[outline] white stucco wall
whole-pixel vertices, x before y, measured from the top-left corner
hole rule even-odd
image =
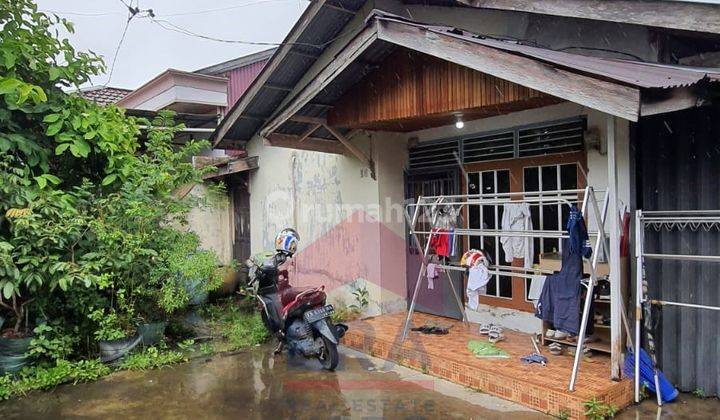
[[[407,155],[405,137],[390,134],[375,133],[371,136],[360,134],[351,140],[375,161],[377,179],[373,179],[369,170],[355,157],[267,146],[258,138],[251,140],[247,149],[250,156],[259,156],[259,169],[250,174],[251,217],[251,247],[253,253],[274,248],[274,239],[277,232],[286,227],[295,227],[302,239],[295,263],[291,270],[291,282],[297,285],[325,285],[331,302],[349,305],[356,302],[350,293],[358,286],[366,287],[370,294],[370,305],[364,315],[372,315],[404,308],[405,273],[405,248],[398,245],[404,243],[404,224],[399,211],[393,219],[385,205],[386,199],[393,203],[402,204],[404,161],[402,157]],[[380,244],[388,244],[387,250]]]
[[[231,263],[233,256],[233,233],[234,229],[232,213],[232,206],[228,196],[224,194],[215,194],[208,196],[208,190],[203,184],[198,184],[193,187],[189,193],[199,197],[208,197],[208,203],[205,206],[192,209],[188,216],[188,229],[196,233],[199,237],[202,248],[215,251],[223,265],[227,265]]]

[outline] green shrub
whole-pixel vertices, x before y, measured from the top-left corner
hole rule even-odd
[[[161,352],[157,347],[149,347],[143,351],[129,355],[123,361],[120,366],[120,369],[139,371],[144,371],[182,362],[187,361],[186,357],[180,352],[166,350]]]
[[[26,367],[14,378],[10,375],[0,376],[0,401],[14,397],[26,395],[29,391],[50,389],[64,383],[75,383],[93,381],[110,373],[110,368],[97,360],[85,360],[73,363],[65,360],[57,360],[55,364],[47,367],[40,366],[34,367]]]

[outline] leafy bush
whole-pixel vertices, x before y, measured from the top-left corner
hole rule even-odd
[[[67,333],[58,325],[51,325],[44,323],[39,325],[33,330],[34,334],[30,344],[29,355],[35,358],[56,360],[66,358],[72,354],[75,345],[77,341],[77,337]]]
[[[221,351],[229,351],[242,349],[254,346],[265,342],[269,336],[266,328],[259,314],[251,312],[243,312],[231,301],[223,304],[208,306],[205,311],[205,316],[208,318],[214,332],[217,336],[225,341],[224,345],[219,345],[215,347]]]
[[[0,0],[0,309],[9,312],[10,329],[3,334],[11,336],[35,335],[31,352],[36,358],[55,360],[78,355],[80,342],[86,355],[94,353],[89,339],[102,340],[120,339],[132,333],[138,322],[163,318],[187,305],[187,293],[179,286],[183,279],[198,280],[206,290],[219,286],[218,259],[212,252],[200,249],[197,236],[185,230],[189,209],[206,203],[192,195],[175,194],[181,187],[202,181],[203,171],[194,168],[191,157],[209,145],[205,142],[191,141],[177,148],[171,141],[181,126],[174,123],[172,112],[162,112],[151,121],[129,117],[117,106],[99,106],[65,91],[77,87],[104,71],[103,61],[95,54],[76,51],[67,40],[57,38],[58,25],[72,33],[72,22],[39,12],[31,0]],[[39,318],[47,320],[45,326],[24,324]]]

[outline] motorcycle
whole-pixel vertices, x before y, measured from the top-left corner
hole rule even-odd
[[[317,358],[324,369],[332,371],[336,368],[339,360],[337,348],[338,343],[349,327],[343,324],[334,324],[331,319],[334,309],[332,305],[326,304],[326,294],[323,287],[291,287],[287,270],[279,268],[290,258],[288,254],[281,252],[275,253],[261,253],[246,261],[248,272],[248,283],[258,304],[264,324],[270,333],[280,341],[274,353],[279,354],[286,346],[290,354],[299,354],[307,358]]]

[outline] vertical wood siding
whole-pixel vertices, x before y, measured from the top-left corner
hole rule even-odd
[[[328,119],[331,124],[344,127],[351,127],[376,122],[400,120],[429,115],[451,115],[455,112],[482,108],[486,110],[482,116],[495,115],[513,110],[509,105],[525,103],[530,100],[537,99],[556,101],[552,97],[531,89],[449,62],[422,54],[405,50],[400,50],[386,59],[381,66],[361,82],[349,90],[335,105],[328,115]]]

